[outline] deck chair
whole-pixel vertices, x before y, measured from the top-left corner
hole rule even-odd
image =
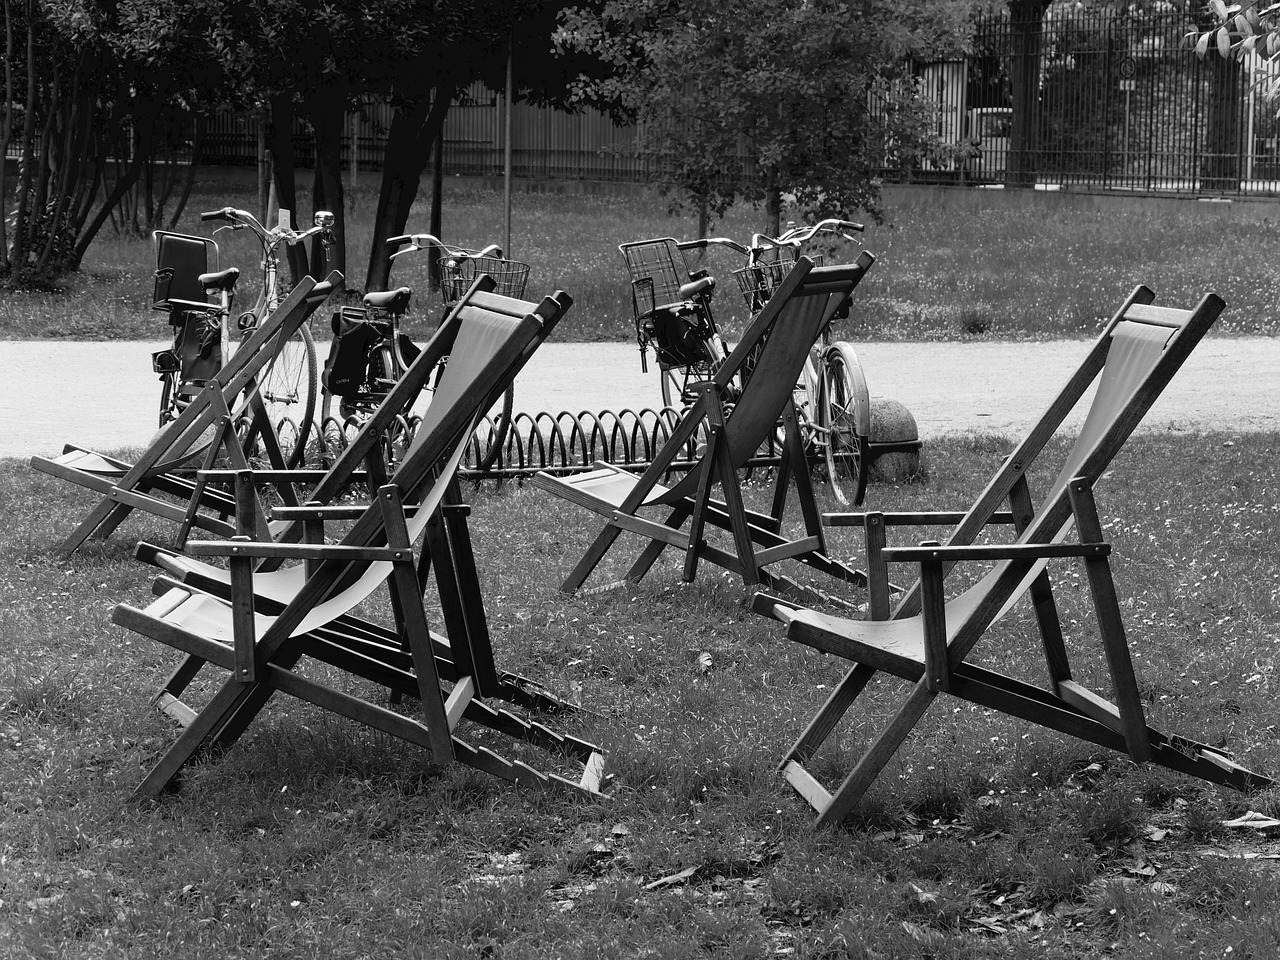
[[[567,310],[567,299],[546,298],[540,305],[514,299],[486,297],[497,287],[494,278],[483,274],[473,282],[399,381],[392,388],[328,470],[201,470],[200,481],[213,480],[226,487],[263,486],[283,481],[304,483],[310,490],[303,507],[277,506],[268,511],[268,526],[276,542],[324,542],[324,522],[359,518],[362,506],[330,506],[356,482],[375,489],[388,481],[380,443],[383,433],[414,404],[441,358],[454,352],[461,328],[481,302],[512,317],[537,316],[541,322],[538,336],[529,341],[516,362],[491,382],[476,411],[488,410]],[[453,606],[461,610],[480,601],[465,525],[466,509],[453,489],[442,517],[428,524],[430,549],[423,554],[418,578],[424,585],[430,568],[456,586],[452,590],[469,598]],[[230,600],[230,571],[162,545],[141,541],[134,555],[192,587]],[[529,678],[504,671],[493,673],[486,694],[538,712],[560,713],[574,708]],[[267,557],[256,566],[254,606],[259,613],[278,614],[300,587],[301,567],[278,572],[278,558]],[[181,723],[190,718],[190,710],[179,699],[206,662],[194,655],[186,657],[167,679],[155,700],[159,707]],[[341,631],[387,647],[401,645],[399,632],[349,614],[335,624]],[[448,393],[438,391],[462,384],[466,367],[446,365],[434,396],[447,398],[429,406],[420,429],[430,429],[448,405]],[[449,636],[461,636],[470,629],[481,631],[472,643],[490,649],[482,619],[470,627],[450,610]],[[247,509],[260,509],[260,500],[241,491]],[[433,633],[439,649],[447,649],[449,641]],[[457,348],[464,353],[470,349],[464,342]]]
[[[851,811],[939,693],[949,694],[1124,753],[1139,762],[1150,761],[1220,784],[1253,789],[1270,781],[1241,767],[1218,748],[1154,730],[1146,724],[1108,560],[1109,551],[1095,505],[1093,487],[1157,397],[1223,309],[1223,301],[1210,293],[1191,311],[1155,305],[1152,291],[1139,286],[1106,326],[1082,364],[1025,439],[1007,459],[966,514],[840,514],[829,518],[832,523],[866,526],[871,620],[857,621],[817,611],[762,593],[752,601],[756,612],[787,624],[788,638],[855,662],[781,763],[783,775],[818,812],[818,825],[837,823]],[[895,716],[832,794],[804,767],[878,670],[906,680],[911,686]],[[1049,560],[1082,557],[1087,573],[1112,690],[1097,693],[1073,678],[1047,568]],[[971,664],[967,658],[989,628],[1026,593],[1032,600],[1049,679],[1045,688]],[[1026,475],[1056,430],[1096,379],[1097,387],[1080,432],[1038,508],[1034,510]],[[947,541],[906,548],[885,547],[885,527],[894,524],[957,523]],[[957,561],[994,560],[995,566],[969,589],[950,600],[943,599],[944,576]],[[920,576],[890,614],[887,563],[919,563]],[[1018,536],[1012,545],[974,544],[975,537],[992,521],[1013,523]],[[1073,525],[1078,535],[1074,543],[1066,539]]]
[[[172,785],[185,764],[210,748],[233,745],[277,689],[425,748],[436,763],[459,762],[525,786],[567,786],[597,794],[604,760],[597,747],[492,706],[486,700],[498,692],[480,593],[457,492],[456,471],[471,433],[494,390],[502,391],[534,347],[572,303],[563,293],[545,300],[539,313],[510,314],[510,304],[530,305],[480,293],[462,308],[450,363],[402,464],[336,544],[255,542],[242,534],[229,541],[192,541],[186,548],[194,556],[229,557],[229,600],[163,576],[157,584],[160,598],[144,611],[123,603],[113,610],[114,622],[233,672],[231,678],[199,711],[189,710],[184,732],[136,790],[137,797],[152,796]],[[499,734],[562,752],[584,765],[581,780],[572,781],[462,740],[457,728],[464,719]],[[304,658],[330,664],[356,676],[420,701],[420,720],[305,676],[298,668]],[[361,631],[350,614],[384,584],[388,589],[396,628],[379,636]],[[448,640],[433,635],[428,626],[420,579],[427,554],[434,562]],[[255,558],[265,556],[303,561],[264,575],[254,572]],[[276,614],[255,611],[259,593],[272,595],[280,606]],[[249,471],[236,495],[248,497]],[[440,682],[453,682],[447,695]],[[248,508],[237,516],[244,526]]]
[[[854,265],[818,267],[802,256],[713,377],[697,386],[697,398],[640,476],[599,461],[592,471],[563,479],[542,471],[533,478],[536,485],[607,518],[604,527],[561,587],[570,593],[580,588],[623,531],[636,533],[650,541],[626,575],[625,581],[640,580],[669,544],[685,551],[683,578],[691,582],[702,558],[738,573],[747,584],[804,592],[794,580],[765,568],[786,559],[794,559],[857,586],[866,583],[864,574],[828,556],[793,402],[793,390],[814,341],[835,312],[845,307],[875,258],[865,251]],[[737,471],[751,462],[761,444],[775,431],[780,418],[785,435],[769,514],[746,510]],[[659,482],[684,455],[688,442],[706,430],[706,445],[693,467],[670,489]],[[794,483],[806,534],[790,540],[782,532],[786,500]],[[704,534],[710,526],[731,532],[733,552],[706,542]],[[729,389],[745,363],[754,357],[755,370],[740,394]],[[639,515],[646,507],[668,511],[664,520]],[[718,482],[723,499],[711,498]]]
[[[305,277],[282,303],[236,351],[185,410],[158,433],[134,464],[69,444],[57,458],[32,457],[32,468],[102,494],[102,499],[56,549],[57,555],[68,556],[90,538],[106,538],[135,508],[178,523],[177,542],[181,543],[193,527],[222,536],[233,536],[237,527],[226,518],[235,512],[235,501],[224,491],[200,484],[190,475],[196,466],[210,466],[222,455],[237,469],[248,465],[235,431],[235,424],[249,415],[272,465],[284,467],[278,438],[253,383],[279,350],[329,295],[342,276],[335,271],[322,283]],[[297,502],[295,494],[283,486],[280,493],[287,502]]]

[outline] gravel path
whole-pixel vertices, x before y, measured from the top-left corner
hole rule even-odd
[[[57,454],[65,441],[103,451],[145,444],[154,432],[160,385],[150,368],[150,353],[167,345],[160,343],[3,341],[0,346],[0,458]],[[1024,343],[874,343],[857,347],[873,394],[900,400],[915,415],[923,440],[959,431],[1020,435],[1034,422],[1088,349],[1085,340]],[[1280,338],[1220,339],[1202,342],[1145,420],[1143,430],[1280,431]],[[548,344],[540,349],[517,381],[516,408],[530,413],[656,407],[660,398],[655,368],[642,375],[635,345],[616,343]],[[329,347],[318,344],[321,361]]]

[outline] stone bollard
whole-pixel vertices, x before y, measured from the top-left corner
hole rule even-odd
[[[872,397],[871,402],[871,419],[870,434],[871,456],[868,474],[869,482],[888,483],[900,483],[914,480],[922,476],[918,428],[912,413],[901,403],[890,398]],[[885,444],[887,449],[877,449]]]

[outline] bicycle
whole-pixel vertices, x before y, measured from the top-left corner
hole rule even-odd
[[[230,310],[234,289],[226,290],[225,301],[218,304],[219,339],[223,356],[229,358],[239,340],[251,334],[261,320],[277,308],[286,296],[279,283],[279,247],[284,244],[292,245],[318,235],[327,251],[335,218],[329,211],[316,211],[312,227],[305,230],[292,229],[289,211],[280,211],[278,224],[269,230],[250,212],[229,206],[200,214],[201,221],[226,221],[214,231],[248,229],[258,241],[262,255],[260,266],[262,282],[254,306],[237,317],[233,328],[230,323]],[[314,341],[309,327],[304,325],[281,349],[258,381],[257,386],[271,422],[276,428],[288,467],[297,467],[305,461],[307,441],[314,426],[318,375]],[[252,424],[245,424],[242,429],[245,448],[250,448],[254,441]],[[204,336],[212,339],[211,329]]]
[[[401,330],[401,323],[410,306],[411,288],[401,287],[390,291],[365,294],[361,307],[342,307],[332,318],[334,338],[322,381],[324,395],[321,418],[321,434],[327,451],[330,436],[359,429],[421,351]],[[441,293],[446,316],[479,275],[488,274],[496,281],[495,294],[523,297],[530,265],[504,258],[500,248],[494,244],[477,251],[449,245],[428,233],[391,237],[386,243],[396,249],[391,259],[429,247],[440,249]],[[487,415],[488,431],[475,434],[467,458],[474,470],[487,471],[500,457],[511,427],[515,386],[508,386],[496,410]],[[416,429],[420,417],[407,413],[399,415],[383,440],[383,451],[389,467],[394,467]],[[340,423],[331,415],[333,396],[339,396]],[[441,372],[437,368],[426,380],[431,391]]]
[[[849,233],[863,231],[862,224],[831,218],[807,227],[791,227],[777,239],[756,233],[748,246],[723,236],[682,242],[667,238],[620,245],[631,275],[633,310],[643,369],[647,371],[646,354],[651,345],[659,362],[664,403],[672,407],[675,396],[688,403],[690,384],[710,377],[730,353],[709,306],[716,282],[706,271],[689,272],[684,254],[721,245],[746,260],[733,274],[751,315],[758,313],[795,263],[802,247],[822,233],[857,243]],[[863,503],[870,457],[870,399],[865,377],[854,347],[845,341],[832,341],[829,324],[813,347],[796,390],[796,406],[808,451],[825,463],[833,493],[842,505],[850,502],[837,479],[842,466],[852,486],[852,504]],[[748,362],[742,375],[749,379],[751,366]],[[820,265],[822,256],[811,257]]]
[[[664,407],[688,406],[695,398],[691,385],[710,378],[729,351],[710,308],[716,282],[706,270],[690,271],[683,256],[685,251],[705,249],[710,240],[680,241],[670,238],[657,238],[619,245],[630,276],[633,313],[643,372],[648,373],[647,352],[652,345],[659,368],[659,381]],[[730,239],[717,240],[744,256],[748,256],[748,250]]]

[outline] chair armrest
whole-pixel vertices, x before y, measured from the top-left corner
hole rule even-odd
[[[370,503],[347,503],[343,504],[306,504],[299,506],[272,506],[267,509],[268,518],[276,520],[352,520],[359,519],[368,511]],[[464,511],[464,515],[470,515],[470,504],[446,505],[446,511],[457,510]],[[412,505],[405,510],[406,519],[413,517],[419,508]]]
[[[1030,560],[1081,557],[1099,558],[1110,556],[1112,546],[1108,543],[1092,543],[1078,544],[1060,543],[1056,544],[1022,544],[938,545],[886,548],[880,552],[884,560],[894,562],[920,562],[930,560],[952,561],[965,560]]]
[[[191,556],[250,557],[315,560],[373,561],[389,561],[405,559],[410,554],[410,550],[388,547],[357,547],[341,545],[280,543],[242,540],[226,540],[222,541],[188,541],[184,551]]]
[[[197,477],[208,481],[232,483],[240,473],[248,472],[254,484],[299,483],[317,483],[328,475],[327,471],[320,469],[309,469],[303,468],[288,470],[249,469],[245,471],[223,468],[197,470]],[[353,471],[350,476],[351,482],[368,482],[367,471]]]
[[[794,602],[763,592],[759,592],[754,595],[751,602],[751,607],[754,612],[762,616],[788,624],[794,619],[792,612],[802,608]]]
[[[881,512],[885,525],[954,525],[960,523],[967,514],[961,511],[939,511],[905,512]],[[821,519],[824,526],[864,526],[868,513],[850,513],[840,512],[823,514]],[[988,519],[988,524],[1013,522],[1012,512],[999,510]]]
[[[369,505],[365,503],[349,503],[336,505],[307,504],[295,507],[289,506],[274,506],[267,508],[268,518],[274,520],[357,520],[367,512]]]

